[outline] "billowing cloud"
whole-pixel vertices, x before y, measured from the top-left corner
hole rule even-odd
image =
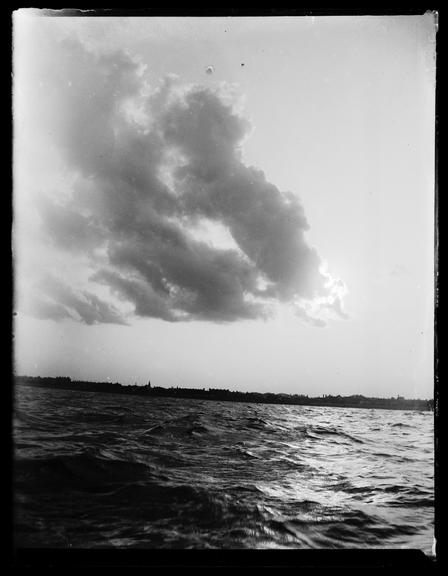
[[[33,285],[29,297],[24,299],[24,311],[41,318],[50,318],[56,320],[68,318],[82,322],[88,325],[104,323],[125,324],[120,312],[111,304],[103,301],[95,294],[85,290],[79,291],[72,288],[51,275],[45,275],[38,283]]]
[[[152,86],[140,61],[121,52],[93,54],[76,41],[46,39],[48,49],[40,59],[28,56],[34,66],[29,82],[42,92],[37,100],[25,100],[24,119],[32,122],[35,132],[43,129],[63,159],[68,173],[77,175],[67,195],[47,190],[37,195],[37,214],[47,242],[68,255],[81,255],[89,272],[89,289],[75,290],[54,279],[40,285],[40,292],[30,307],[39,317],[76,318],[88,324],[103,322],[124,323],[121,304],[131,305],[135,315],[172,321],[203,320],[222,322],[265,317],[276,303],[292,303],[301,317],[311,318],[306,302],[320,302],[320,312],[326,308],[343,318],[342,299],[321,269],[319,254],[305,241],[308,225],[302,204],[295,194],[282,191],[266,180],[264,172],[243,162],[241,148],[251,126],[218,90],[196,85],[184,86],[171,76]],[[225,246],[215,243],[212,236],[202,237],[197,233],[203,224],[224,229],[229,240]],[[96,287],[109,291],[110,303],[95,295]],[[324,321],[315,317],[313,323],[319,325]]]

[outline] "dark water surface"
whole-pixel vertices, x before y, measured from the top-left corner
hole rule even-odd
[[[77,392],[17,386],[14,416],[15,478],[15,539],[18,546],[58,547],[231,548],[419,548],[430,554],[432,545],[434,521],[433,413],[425,412],[248,404]]]

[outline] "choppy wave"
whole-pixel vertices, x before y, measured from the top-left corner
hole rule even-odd
[[[15,537],[18,545],[52,547],[242,548],[418,547],[430,554],[434,519],[433,470],[433,421],[430,414],[417,412],[244,404],[107,395],[22,387],[18,388],[14,419],[15,473]]]

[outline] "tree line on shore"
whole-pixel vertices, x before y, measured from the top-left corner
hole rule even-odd
[[[166,388],[158,386],[152,387],[149,382],[147,386],[130,385],[126,386],[119,383],[83,381],[73,380],[69,377],[47,377],[17,376],[15,380],[17,384],[51,388],[85,391],[124,394],[133,394],[154,397],[165,397],[227,401],[296,405],[348,407],[412,410],[433,410],[433,400],[409,399],[400,396],[387,398],[366,397],[358,394],[349,396],[333,395],[325,395],[317,397],[311,397],[301,394],[296,394],[249,392],[232,391],[228,389],[204,388],[188,388],[176,387]]]

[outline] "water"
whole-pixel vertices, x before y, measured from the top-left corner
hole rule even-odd
[[[15,539],[18,546],[91,548],[102,547],[166,548],[419,548],[430,555],[433,541],[434,511],[433,476],[433,413],[419,412],[230,403],[66,391],[18,386],[14,414],[15,482]]]

